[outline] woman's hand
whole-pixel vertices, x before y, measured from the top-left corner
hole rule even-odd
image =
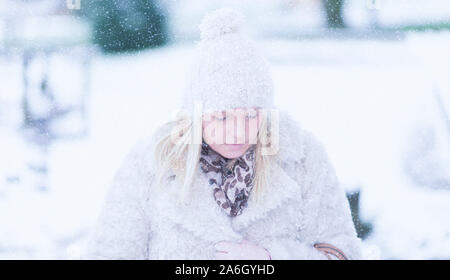
[[[215,248],[216,250],[215,255],[215,259],[222,260],[270,260],[271,258],[270,254],[266,249],[251,242],[247,240],[244,240],[239,243],[228,241],[222,241],[215,243]]]

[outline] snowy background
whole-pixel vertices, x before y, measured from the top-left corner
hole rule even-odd
[[[47,0],[22,1],[2,0],[0,4],[0,259],[70,259],[79,257],[115,171],[131,146],[138,140],[152,133],[156,127],[176,113],[191,56],[198,34],[197,26],[205,12],[225,4],[241,9],[248,17],[250,30],[271,64],[278,106],[290,112],[303,127],[318,136],[324,143],[341,183],[348,192],[360,191],[360,214],[363,221],[372,224],[372,230],[364,241],[368,256],[386,259],[450,259],[450,27],[450,2],[445,0],[421,0],[347,1],[343,13],[348,26],[345,31],[325,28],[321,3],[315,0],[229,1],[161,1],[169,16],[170,40],[165,46],[121,54],[104,54],[91,42],[92,30],[87,22],[59,1]]]

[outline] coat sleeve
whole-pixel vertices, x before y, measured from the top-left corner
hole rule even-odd
[[[138,144],[127,155],[115,175],[111,186],[108,191],[95,225],[88,239],[87,245],[82,256],[83,259],[146,259],[148,255],[148,248],[150,233],[150,226],[144,208],[146,185],[145,165],[143,161],[145,150],[141,148],[142,144]]]
[[[361,241],[357,236],[352,219],[349,204],[344,191],[339,184],[334,168],[328,158],[323,144],[310,135],[311,141],[306,142],[306,156],[302,165],[298,165],[295,169],[296,175],[304,177],[302,181],[303,188],[301,198],[297,203],[302,214],[300,221],[295,221],[299,226],[296,232],[292,233],[287,237],[267,240],[265,244],[273,259],[328,259],[327,255],[313,246],[321,243],[325,247],[329,244],[339,249],[347,259],[361,259]],[[333,259],[338,259],[333,255],[328,255]]]

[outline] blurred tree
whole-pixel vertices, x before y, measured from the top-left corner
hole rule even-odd
[[[344,0],[322,0],[323,7],[324,7],[327,25],[330,28],[342,28],[346,27],[343,17],[343,12]]]
[[[101,47],[104,52],[112,53],[116,53],[140,50],[163,45],[167,43],[167,26],[165,13],[155,0],[85,0],[81,6],[81,13],[89,18],[93,27],[93,38],[94,42]]]

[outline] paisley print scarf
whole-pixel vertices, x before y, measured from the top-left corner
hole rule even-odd
[[[213,190],[213,196],[218,205],[225,211],[228,216],[233,217],[241,214],[243,210],[247,205],[247,201],[251,190],[253,188],[255,161],[255,145],[251,146],[241,157],[234,159],[229,159],[224,157],[212,149],[207,143],[203,141],[201,149],[200,164],[201,170],[206,173]]]

